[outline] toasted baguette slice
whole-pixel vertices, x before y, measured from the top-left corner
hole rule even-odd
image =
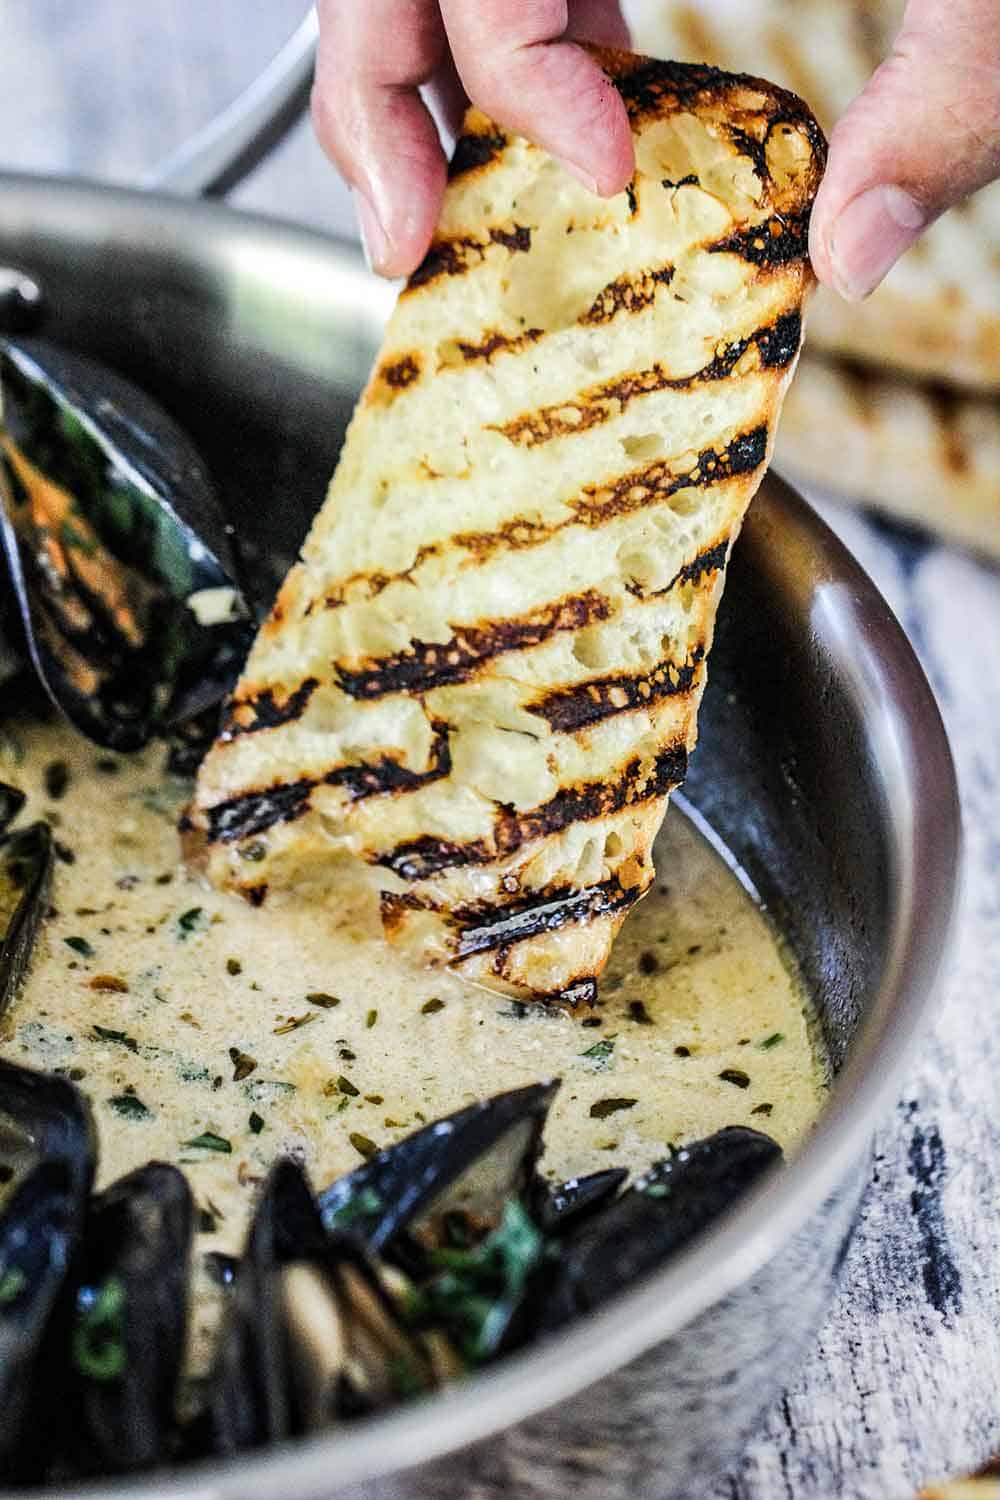
[[[282,887],[373,884],[388,937],[494,991],[571,1000],[590,997],[622,918],[653,880],[651,845],[692,748],[713,623],[731,545],[768,460],[781,399],[799,352],[803,302],[813,280],[806,256],[808,214],[823,165],[824,139],[800,100],[761,81],[617,53],[596,52],[631,114],[638,167],[629,191],[607,202],[588,193],[540,150],[472,110],[457,148],[435,244],[399,299],[322,511],[255,644],[220,738],[200,771],[193,822],[207,842],[210,877],[258,900]]]
[[[865,370],[861,367],[806,354],[786,401],[775,457],[783,472],[804,486],[864,503],[891,517],[938,532],[948,540],[1000,559],[1000,401]]]
[[[886,368],[983,390],[1000,391],[1000,184],[993,184],[944,215],[898,263],[875,294],[863,304],[849,304],[823,288],[810,315],[810,347]],[[638,44],[652,51],[697,62],[750,68],[808,96],[825,130],[832,127],[889,52],[903,17],[904,0],[627,0]]]

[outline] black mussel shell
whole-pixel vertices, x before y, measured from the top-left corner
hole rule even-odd
[[[220,700],[237,675],[251,636],[229,533],[206,473],[186,436],[152,400],[109,370],[42,341],[0,341],[0,531],[32,661],[53,700],[82,732],[101,745],[124,751],[140,748],[160,726],[183,719]]]
[[[574,1178],[554,1186],[539,1180],[533,1187],[529,1201],[532,1217],[546,1235],[559,1235],[577,1226],[586,1218],[603,1208],[618,1192],[628,1178],[628,1169],[613,1168]]]
[[[14,697],[14,680],[24,668],[23,654],[19,648],[21,633],[14,619],[14,613],[10,606],[13,590],[3,551],[0,547],[0,719]]]
[[[48,1419],[39,1421],[39,1412],[48,1412],[56,1424],[61,1416],[67,1305],[65,1283],[80,1245],[95,1162],[95,1137],[89,1110],[80,1093],[66,1080],[21,1069],[0,1059],[0,1170],[8,1186],[0,1208],[0,1479],[20,1481],[40,1475],[49,1459],[52,1430]]]
[[[278,1271],[293,1261],[320,1255],[328,1242],[312,1192],[299,1165],[284,1158],[273,1166],[262,1190],[243,1255],[230,1292],[209,1385],[208,1406],[191,1434],[194,1451],[227,1454],[281,1440],[294,1433],[291,1378]]]
[[[75,1411],[74,1422],[81,1466],[99,1472],[126,1472],[164,1462],[171,1454],[175,1420],[174,1402],[185,1349],[193,1210],[191,1193],[184,1175],[173,1165],[152,1162],[115,1182],[93,1201],[87,1222],[85,1242],[75,1286],[75,1307],[70,1347]]]
[[[353,1235],[334,1231],[321,1255],[292,1262],[279,1273],[285,1340],[290,1356],[293,1406],[292,1425],[297,1433],[322,1430],[340,1421],[381,1410],[405,1398],[432,1390],[438,1382],[435,1369],[420,1339],[405,1324],[400,1306],[390,1291],[378,1266]]]
[[[411,1246],[425,1248],[474,1241],[498,1226],[506,1200],[520,1197],[530,1184],[541,1149],[544,1123],[560,1081],[556,1080],[511,1091],[467,1107],[408,1136],[386,1151],[380,1152],[320,1194],[319,1202],[326,1227],[349,1228],[375,1250],[386,1248],[403,1229]]]
[[[12,1001],[26,973],[38,931],[47,910],[53,860],[53,841],[49,824],[38,822],[7,837],[0,848],[0,1016]],[[3,914],[5,909],[11,912],[5,923]]]
[[[0,835],[2,835],[23,809],[26,799],[25,794],[19,789],[0,781]]]
[[[630,1286],[636,1279],[657,1268],[727,1209],[769,1169],[782,1160],[781,1148],[770,1137],[748,1128],[733,1126],[680,1149],[656,1165],[608,1207],[562,1241],[558,1258],[553,1260],[539,1302],[540,1327],[554,1329]]]

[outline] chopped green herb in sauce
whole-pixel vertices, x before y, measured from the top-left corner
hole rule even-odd
[[[96,956],[96,951],[90,943],[83,937],[74,935],[64,938],[65,944],[80,955],[86,958],[92,958]]]
[[[203,907],[193,907],[181,914],[177,920],[178,937],[180,941],[184,941],[202,925]]]
[[[631,1109],[639,1102],[636,1098],[620,1098],[610,1097],[593,1102],[588,1113],[591,1118],[604,1119],[618,1112]]]
[[[579,1055],[583,1058],[589,1060],[595,1071],[604,1071],[609,1065],[613,1056],[616,1038],[614,1034],[603,1038],[595,1043]]]
[[[783,1033],[779,1032],[774,1032],[759,1043],[760,1050],[770,1050],[784,1042],[785,1038]]]
[[[138,1053],[139,1045],[135,1038],[128,1035],[123,1031],[103,1027],[94,1023],[92,1030],[94,1038],[122,1046],[132,1053]]]
[[[108,1102],[115,1111],[124,1119],[141,1120],[151,1118],[153,1113],[141,1100],[137,1095],[128,1092],[111,1097]]]
[[[233,1081],[239,1082],[249,1076],[257,1068],[257,1060],[248,1054],[241,1051],[236,1047],[229,1047],[229,1057],[233,1064]]]
[[[222,1154],[231,1154],[233,1148],[229,1140],[211,1131],[205,1131],[195,1137],[181,1142],[183,1148],[200,1149]]]
[[[284,1022],[273,1029],[273,1034],[277,1036],[288,1034],[302,1027],[311,1023],[317,1019],[315,1013],[306,1013],[297,1017],[288,1017]]]

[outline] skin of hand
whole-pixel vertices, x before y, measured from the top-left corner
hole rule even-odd
[[[634,168],[630,131],[623,104],[600,70],[572,39],[627,47],[628,31],[614,0],[318,0],[321,33],[312,111],[319,139],[354,191],[363,238],[373,267],[386,276],[405,276],[419,263],[431,239],[446,179],[446,165],[435,122],[419,91],[427,83],[447,124],[456,125],[466,97],[505,126],[536,141],[596,193],[607,196],[624,190]],[[1000,3],[996,0],[911,0],[892,51],[831,133],[829,163],[812,215],[809,250],[819,279],[852,301],[866,297],[929,224],[946,209],[1000,175]]]

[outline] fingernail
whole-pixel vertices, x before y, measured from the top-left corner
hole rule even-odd
[[[915,241],[928,222],[926,211],[908,192],[894,185],[882,185],[866,190],[846,205],[835,222],[830,238],[830,261],[835,286],[842,295],[851,301],[860,301],[872,292],[899,258]]]
[[[590,192],[596,195],[599,191],[596,179],[584,169],[568,159],[556,157],[554,158],[563,169]]]
[[[389,248],[388,240],[377,213],[370,199],[362,189],[355,186],[352,191],[361,238],[361,243],[368,269],[377,271],[386,260]]]

